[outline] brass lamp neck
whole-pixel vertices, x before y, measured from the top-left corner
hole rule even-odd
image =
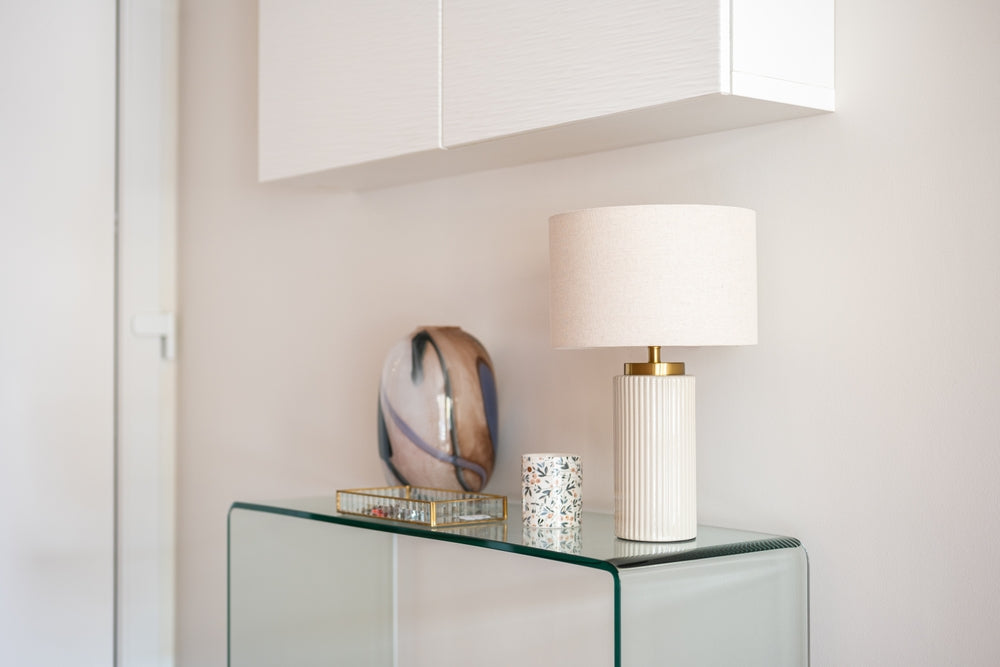
[[[649,346],[648,362],[625,363],[625,375],[651,375],[655,376],[684,375],[685,368],[683,363],[669,362],[660,362],[660,346]]]

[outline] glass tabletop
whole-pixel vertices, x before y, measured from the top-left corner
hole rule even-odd
[[[265,512],[398,534],[461,543],[614,571],[653,565],[796,547],[800,546],[799,539],[720,527],[700,525],[696,539],[683,542],[666,543],[629,541],[616,538],[613,529],[613,517],[607,513],[585,512],[580,528],[568,531],[522,526],[520,504],[508,502],[508,520],[459,527],[437,528],[390,520],[338,513],[334,496],[323,496],[273,501],[251,502],[235,502],[231,508]]]

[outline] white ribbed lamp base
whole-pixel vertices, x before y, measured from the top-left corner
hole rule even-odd
[[[615,531],[618,538],[642,541],[682,541],[697,537],[695,413],[695,377],[686,375],[653,376],[641,375],[623,375],[614,377]]]

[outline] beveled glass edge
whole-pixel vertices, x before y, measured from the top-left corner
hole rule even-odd
[[[232,506],[227,513],[226,530],[226,542],[227,546],[226,559],[226,649],[226,666],[231,667],[232,641],[231,605],[232,589],[232,576],[231,572],[232,554],[231,527]]]
[[[614,595],[614,667],[621,667],[621,583],[617,566],[608,561],[483,538],[435,530],[427,527],[390,522],[377,522],[344,515],[335,515],[251,502],[237,501],[232,503],[227,516],[227,666],[230,657],[229,616],[230,589],[229,572],[231,553],[230,528],[232,511],[237,510],[256,511],[402,535],[457,543],[568,563],[605,571],[612,576]]]
[[[369,520],[355,515],[350,515],[312,512],[305,510],[251,502],[237,501],[232,504],[230,511],[240,509],[278,514],[322,522],[345,525],[366,529],[477,546],[540,558],[559,561],[605,570],[617,577],[617,569],[612,562],[596,558],[554,551],[482,537],[447,532],[447,527],[438,530],[428,526],[398,522]]]
[[[610,563],[621,569],[625,569],[655,565],[751,553],[788,548],[797,548],[803,546],[797,538],[775,536],[768,538],[741,542],[733,544],[727,544],[702,547],[675,553],[664,553],[645,556],[626,557],[609,559]]]

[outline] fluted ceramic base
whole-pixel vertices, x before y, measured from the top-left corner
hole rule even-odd
[[[622,375],[614,378],[615,515],[615,532],[619,538],[643,541],[679,541],[693,539],[697,534],[695,416],[695,377],[686,375],[656,376]]]

